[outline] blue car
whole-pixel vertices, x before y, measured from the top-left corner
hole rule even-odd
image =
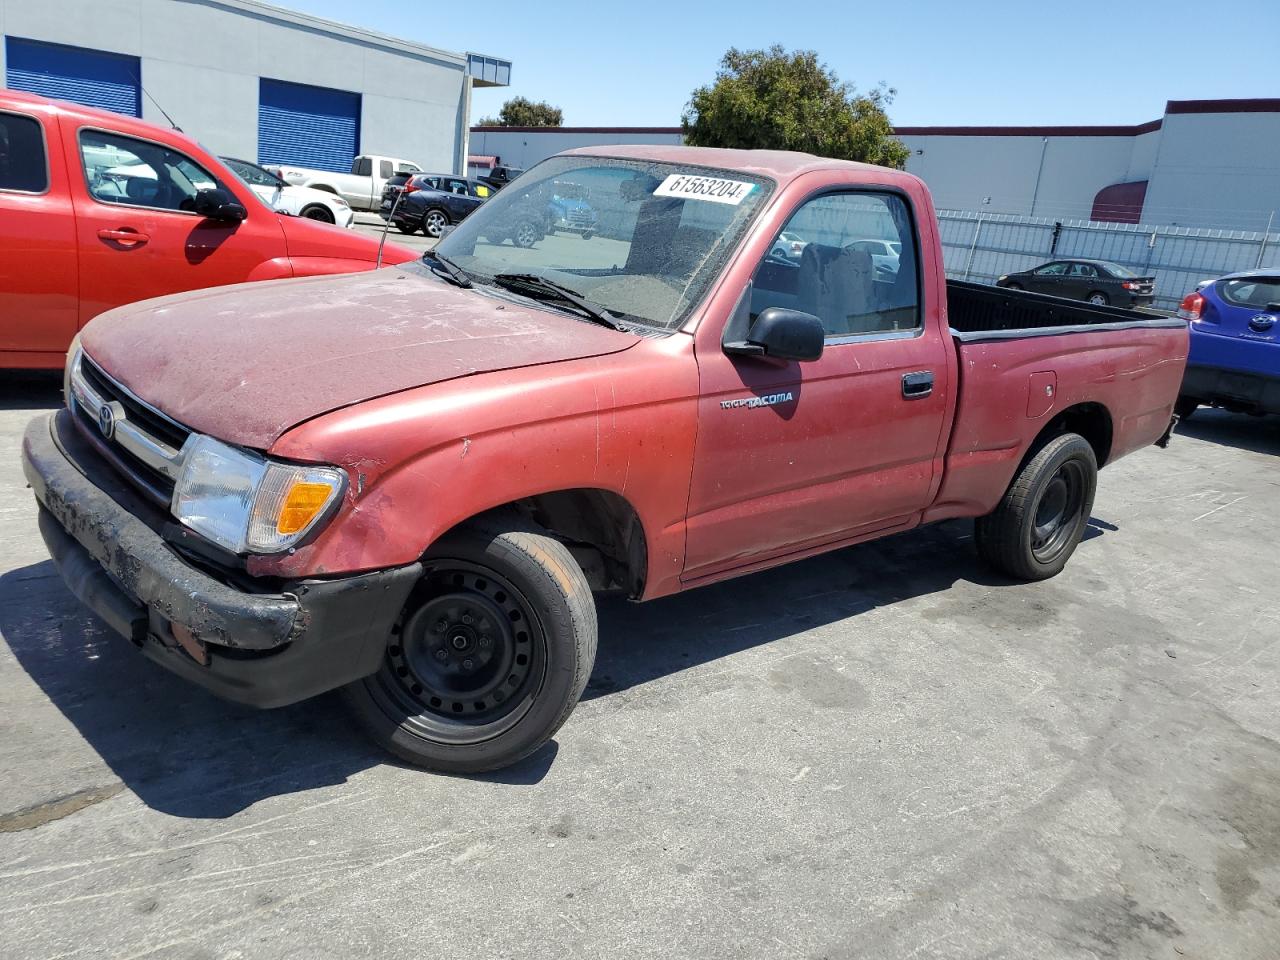
[[[1183,300],[1178,316],[1190,321],[1190,354],[1176,412],[1185,419],[1201,404],[1254,414],[1280,413],[1280,270],[1273,268],[1231,274],[1206,284]]]

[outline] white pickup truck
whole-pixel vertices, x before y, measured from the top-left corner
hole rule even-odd
[[[271,166],[267,168],[291,186],[302,186],[325,191],[339,195],[355,210],[377,210],[386,181],[399,171],[422,172],[422,168],[413,162],[398,158],[375,155],[361,155],[354,158],[349,174],[287,166]]]

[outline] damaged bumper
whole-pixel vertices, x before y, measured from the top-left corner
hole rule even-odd
[[[107,624],[138,646],[150,659],[223,698],[259,707],[274,707],[301,700],[373,673],[379,666],[390,630],[421,570],[417,564],[343,578],[289,582],[255,592],[189,563],[160,533],[167,519],[141,500],[81,435],[66,410],[35,418],[24,433],[23,469],[40,505],[39,528],[52,557],[69,589]]]

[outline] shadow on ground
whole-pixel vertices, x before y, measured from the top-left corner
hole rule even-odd
[[[1280,456],[1280,416],[1252,416],[1245,414],[1235,414],[1221,410],[1201,407],[1191,419],[1179,422],[1177,433],[1198,439],[1257,453]]]
[[[180,817],[219,818],[231,815],[264,798],[339,783],[361,770],[390,760],[350,727],[336,693],[278,710],[262,712],[223,702],[177,679],[146,659],[84,610],[65,588],[52,563],[46,560],[0,576],[0,630],[22,667],[131,791],[154,809]],[[639,606],[611,596],[600,600],[600,643],[595,671],[583,699],[598,698],[803,631],[910,598],[945,590],[961,579],[995,587],[1011,583],[982,567],[972,548],[971,523],[949,522]],[[518,786],[538,783],[554,763],[557,748],[554,742],[521,764],[481,779]],[[1091,520],[1088,538],[1116,528],[1102,521]]]

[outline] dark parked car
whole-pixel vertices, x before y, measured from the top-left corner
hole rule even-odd
[[[411,234],[420,230],[429,237],[438,238],[444,234],[446,228],[463,220],[495,192],[491,186],[479,180],[444,174],[413,174],[398,182],[400,175],[392,178],[384,189],[379,214],[385,219],[389,218],[402,233]]]
[[[1127,268],[1107,261],[1072,259],[1051,261],[1026,271],[1000,276],[995,285],[1009,289],[1023,290],[1076,300],[1087,301],[1096,305],[1113,305],[1132,307],[1151,304],[1154,292],[1154,276],[1140,276]]]

